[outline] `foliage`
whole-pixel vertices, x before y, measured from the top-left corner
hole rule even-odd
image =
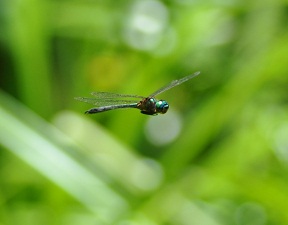
[[[287,170],[287,87],[288,81],[287,71],[288,34],[286,29],[287,13],[287,2],[278,0],[254,1],[191,1],[187,0],[163,1],[152,0],[138,1],[101,1],[5,0],[0,3],[0,155],[0,224],[122,224],[177,224],[238,225],[287,224],[288,181]],[[201,75],[159,96],[170,103],[168,114],[151,117],[140,114],[136,109],[112,111],[89,116],[81,113],[92,107],[74,100],[74,96],[88,96],[91,91],[107,91],[131,94],[147,95],[172,80],[180,78],[199,70]]]

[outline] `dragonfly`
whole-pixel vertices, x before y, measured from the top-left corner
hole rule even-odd
[[[174,80],[151,94],[147,97],[137,95],[123,94],[114,93],[106,92],[92,92],[91,94],[95,98],[79,97],[75,97],[76,100],[84,102],[95,105],[97,107],[89,109],[84,114],[94,114],[116,109],[131,108],[135,108],[140,110],[142,114],[151,115],[164,114],[169,110],[169,105],[167,101],[163,100],[157,100],[155,97],[160,94],[193,78],[199,75],[200,73],[199,71],[184,77],[178,80]]]

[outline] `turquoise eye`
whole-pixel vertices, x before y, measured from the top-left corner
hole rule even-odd
[[[156,102],[156,109],[157,113],[165,114],[168,110],[169,108],[169,104],[164,100],[160,100]]]

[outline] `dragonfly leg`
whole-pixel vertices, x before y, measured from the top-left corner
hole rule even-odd
[[[154,116],[158,115],[158,114],[153,112],[141,111],[142,114]]]

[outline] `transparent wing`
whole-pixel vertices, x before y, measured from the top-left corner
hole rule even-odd
[[[93,92],[90,94],[96,97],[96,98],[107,99],[124,98],[122,97],[127,98],[141,98],[141,99],[145,98],[145,97],[137,95],[123,94],[114,93],[106,92]]]
[[[200,74],[200,72],[199,71],[187,76],[181,79],[177,80],[175,80],[171,82],[165,86],[164,86],[156,91],[150,95],[149,96],[149,97],[153,97],[170,89],[183,83],[184,82],[185,82],[191,79]]]
[[[136,103],[138,102],[134,100],[130,100],[106,99],[99,99],[93,98],[79,97],[75,97],[75,101],[76,100],[84,102],[95,105],[96,106],[103,106],[118,105],[129,104]]]

